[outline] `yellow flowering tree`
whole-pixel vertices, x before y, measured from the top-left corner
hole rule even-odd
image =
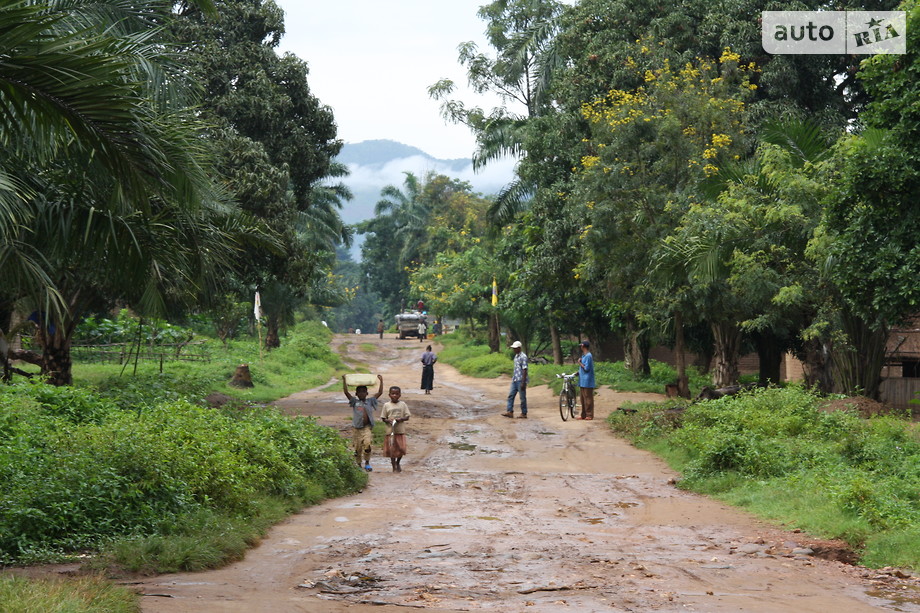
[[[667,56],[654,41],[639,41],[624,63],[633,71],[635,88],[610,90],[604,97],[583,105],[582,114],[590,126],[590,138],[583,140],[584,154],[577,169],[576,193],[585,206],[585,230],[580,238],[587,249],[578,273],[604,288],[609,299],[618,306],[626,332],[627,364],[636,372],[646,372],[649,322],[668,318],[673,307],[656,300],[656,280],[649,273],[660,242],[678,223],[691,202],[698,200],[701,183],[718,173],[720,165],[745,155],[749,148],[745,125],[745,101],[757,87],[749,80],[757,67],[739,64],[740,57],[727,48],[719,59],[703,58],[682,62]]]

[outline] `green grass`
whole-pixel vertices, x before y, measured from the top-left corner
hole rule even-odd
[[[298,507],[292,506],[290,501],[271,497],[260,497],[253,500],[251,510],[244,516],[202,510],[179,518],[174,524],[167,526],[161,534],[120,539],[103,550],[102,554],[90,563],[90,567],[110,571],[117,569],[146,574],[201,571],[220,567],[228,563],[242,559],[248,549],[257,544],[272,526],[282,520]],[[323,499],[322,490],[316,488],[313,503]]]
[[[332,334],[318,322],[304,322],[283,337],[281,348],[259,352],[257,340],[247,339],[230,341],[226,348],[217,340],[207,339],[207,350],[213,358],[210,362],[164,362],[162,374],[159,363],[140,361],[135,374],[134,364],[122,365],[75,362],[73,367],[74,385],[107,388],[135,387],[145,389],[159,389],[174,397],[191,397],[199,399],[211,392],[220,392],[246,402],[269,402],[303,390],[321,386],[345,369],[339,357],[327,346]],[[228,384],[239,364],[248,364],[254,384],[254,388],[235,388]]]
[[[494,378],[501,375],[511,375],[513,352],[509,349],[496,353],[490,353],[488,346],[479,339],[470,337],[462,332],[438,337],[444,348],[439,355],[439,361],[452,365],[465,375],[482,378]],[[597,361],[595,365],[597,387],[606,386],[618,391],[631,392],[664,393],[665,384],[676,382],[676,371],[665,363],[654,361],[650,363],[651,373],[647,376],[637,376],[627,369],[623,362],[607,362]],[[579,368],[573,364],[559,365],[549,364],[545,365],[531,364],[529,368],[530,385],[548,385],[558,393],[561,388],[561,380],[556,378],[556,374],[576,372]],[[705,385],[710,385],[708,378],[691,368],[688,372],[691,393],[695,394]]]
[[[41,580],[20,578],[9,576],[0,576],[0,603],[3,613],[138,613],[141,609],[136,594],[126,588],[109,583],[103,577],[87,577],[72,579]]]
[[[893,416],[863,420],[854,412],[823,412],[820,398],[797,387],[757,390],[724,399],[693,404],[683,412],[668,410],[677,403],[634,403],[635,413],[614,412],[608,419],[612,428],[641,447],[652,450],[683,474],[680,486],[747,509],[761,517],[826,538],[843,539],[860,553],[862,563],[871,566],[899,566],[920,570],[920,425]]]

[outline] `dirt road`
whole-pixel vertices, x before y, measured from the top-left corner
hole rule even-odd
[[[599,390],[596,421],[561,421],[552,392],[543,386],[529,389],[529,420],[501,417],[509,379],[483,380],[464,377],[446,365],[437,364],[433,395],[419,391],[421,343],[366,335],[336,337],[334,346],[349,362],[368,364],[388,385],[401,385],[413,416],[409,423],[409,454],[403,461],[403,473],[394,473],[376,448],[369,486],[363,492],[304,510],[275,528],[243,561],[213,572],[160,576],[138,585],[145,613],[228,612],[392,612],[415,608],[432,611],[573,612],[613,611],[798,612],[920,611],[916,584],[821,558],[805,550],[828,547],[801,534],[776,530],[722,504],[679,490],[668,482],[675,476],[661,461],[613,436],[602,419],[625,400],[656,397]],[[322,422],[348,433],[351,414],[337,385],[301,393],[276,403],[292,414],[316,415]]]

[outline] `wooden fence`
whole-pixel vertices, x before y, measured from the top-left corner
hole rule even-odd
[[[898,408],[908,408],[915,409],[919,406],[909,402],[914,399],[920,399],[917,395],[920,390],[920,378],[912,378],[893,377],[883,379],[880,388],[879,396],[882,403]]]
[[[72,358],[76,361],[96,363],[112,363],[123,364],[134,360],[153,361],[160,363],[174,361],[197,361],[210,362],[211,356],[205,349],[203,340],[198,342],[175,344],[158,344],[153,346],[122,343],[95,345],[73,345],[71,349]]]

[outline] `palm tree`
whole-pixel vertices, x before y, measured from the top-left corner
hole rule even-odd
[[[405,267],[417,259],[427,223],[432,212],[430,203],[424,198],[424,182],[410,172],[404,172],[405,177],[402,190],[394,185],[387,185],[381,191],[381,198],[375,206],[375,216],[388,216],[393,220],[396,230],[391,238],[397,247],[398,260],[400,267]]]
[[[0,133],[0,278],[0,326],[16,301],[25,301],[42,314],[39,336],[44,346],[43,370],[57,383],[69,383],[69,345],[75,319],[92,298],[102,295],[134,300],[139,309],[161,313],[172,296],[186,295],[198,273],[207,271],[226,255],[228,234],[216,230],[217,213],[223,213],[201,160],[204,154],[194,135],[200,130],[189,106],[188,87],[180,70],[171,65],[155,23],[167,17],[163,3],[129,4],[113,0],[59,3],[4,2],[0,8]],[[194,252],[203,243],[213,250]],[[214,9],[209,0],[199,3]]]

